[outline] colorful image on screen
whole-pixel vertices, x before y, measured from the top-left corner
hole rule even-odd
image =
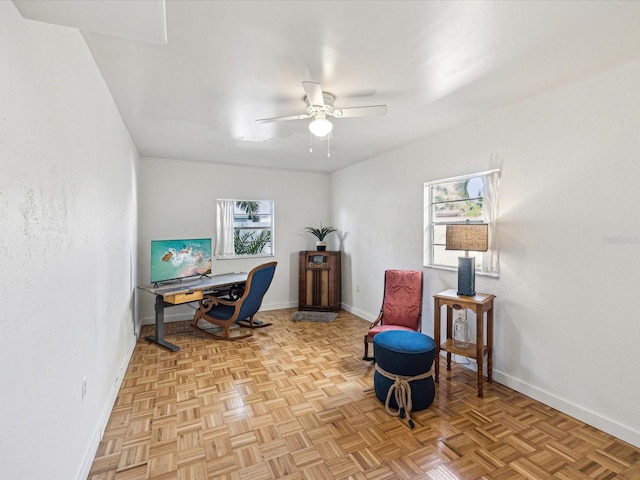
[[[151,279],[152,283],[203,275],[211,273],[212,263],[212,250],[210,238],[198,239],[156,240],[151,242]]]

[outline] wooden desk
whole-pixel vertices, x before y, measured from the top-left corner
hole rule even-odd
[[[156,295],[155,308],[155,334],[144,338],[174,352],[180,350],[179,347],[164,340],[164,308],[200,300],[207,294],[213,294],[220,296],[227,294],[232,294],[237,290],[243,288],[248,278],[248,272],[223,274],[206,277],[158,286],[154,284],[141,286],[137,288]]]
[[[478,293],[474,296],[466,296],[458,295],[455,289],[450,289],[434,295],[434,339],[436,343],[435,382],[439,382],[439,356],[440,350],[447,351],[447,370],[451,369],[451,353],[475,359],[477,363],[477,375],[478,397],[483,397],[483,363],[484,355],[487,355],[487,381],[492,382],[493,321],[493,303],[494,295],[483,293]],[[465,349],[454,346],[452,331],[453,309],[471,309],[476,315],[476,343],[471,343]],[[446,321],[447,321],[445,342],[441,344],[441,309],[443,305],[447,307]],[[484,344],[484,320],[485,312],[487,317],[486,326],[486,344]]]

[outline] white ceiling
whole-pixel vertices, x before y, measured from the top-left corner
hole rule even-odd
[[[13,0],[25,18],[80,28],[141,155],[145,156],[330,172],[483,116],[504,105],[577,80],[640,56],[640,1],[238,1],[136,0],[123,1],[71,0]],[[326,140],[313,139],[313,153],[309,153],[308,119],[258,125],[254,119],[305,113],[303,81],[316,81],[335,96],[335,107],[388,104],[387,116],[335,119],[329,159]]]

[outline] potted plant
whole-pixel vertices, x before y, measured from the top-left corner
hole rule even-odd
[[[305,231],[306,230],[313,235],[318,239],[316,242],[316,247],[318,251],[326,251],[326,243],[323,239],[330,233],[338,231],[333,227],[323,227],[321,224],[320,228],[310,227],[305,227]]]

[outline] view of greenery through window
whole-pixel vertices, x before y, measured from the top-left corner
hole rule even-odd
[[[457,258],[462,252],[445,250],[446,236],[446,224],[471,222],[472,223],[483,223],[483,209],[484,191],[483,180],[481,176],[471,176],[453,180],[445,180],[441,182],[434,182],[426,185],[425,197],[428,201],[428,207],[431,254],[431,265],[457,267]],[[481,255],[476,255],[476,267],[479,268],[481,263]]]
[[[236,255],[272,255],[272,232],[273,206],[272,202],[266,201],[236,201],[234,211],[234,251]]]

